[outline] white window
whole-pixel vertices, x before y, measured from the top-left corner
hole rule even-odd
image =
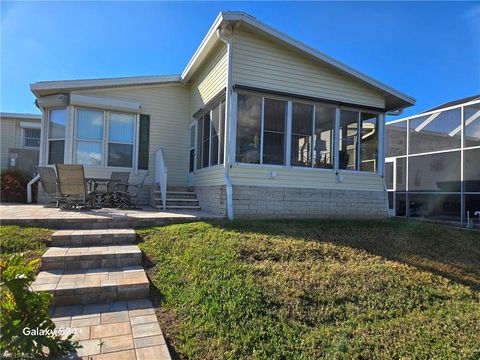
[[[85,165],[100,166],[102,163],[102,151],[104,136],[104,112],[102,111],[85,109],[77,109],[76,120],[76,163]]]
[[[54,109],[50,110],[49,114],[48,131],[48,164],[63,164],[64,160],[65,138],[66,116],[66,108],[62,108],[60,109]]]
[[[80,108],[76,110],[75,163],[92,166],[103,166],[133,168],[133,161],[135,140],[136,116],[131,114]]]
[[[40,136],[41,130],[37,128],[29,128],[25,127],[24,129],[23,127],[23,147],[28,148],[39,148],[40,144]]]
[[[133,163],[133,159],[135,119],[134,115],[110,112],[108,122],[109,126],[108,127],[108,166],[121,167],[132,167]]]

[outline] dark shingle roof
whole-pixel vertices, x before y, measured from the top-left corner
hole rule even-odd
[[[480,99],[480,95],[476,95],[472,96],[456,100],[445,103],[430,109],[423,111],[422,113],[430,112],[433,111],[438,110],[449,107],[476,100]]]

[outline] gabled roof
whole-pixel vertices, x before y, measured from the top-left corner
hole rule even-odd
[[[180,75],[159,75],[155,76],[147,76],[125,77],[112,78],[92,79],[70,80],[37,82],[30,85],[31,91],[38,96],[43,96],[65,91],[98,88],[105,88],[131,86],[150,85],[170,83],[180,83],[181,79]]]
[[[41,120],[41,114],[20,113],[15,113],[1,112],[0,114],[0,118],[5,118],[24,119],[37,120]]]
[[[444,103],[433,108],[424,111],[421,113],[425,113],[434,111],[439,110],[450,107],[463,104],[469,102],[477,100],[480,100],[480,95],[475,95],[473,96],[472,96]]]
[[[386,97],[386,109],[390,110],[407,107],[415,104],[415,99],[351,67],[324,54],[261,22],[252,16],[244,12],[221,12],[216,19],[198,48],[184,70],[181,76],[183,82],[187,82],[198,68],[218,40],[216,34],[217,29],[233,23],[242,25],[252,31],[268,37],[269,39],[294,50],[303,55],[328,65],[350,77],[366,84],[384,93]]]
[[[187,83],[206,58],[212,48],[220,41],[216,35],[217,29],[231,25],[240,25],[252,31],[267,37],[271,40],[289,48],[304,56],[328,65],[340,72],[383,93],[386,100],[386,110],[392,110],[407,107],[415,104],[415,99],[338,61],[276,30],[244,12],[229,12],[220,12],[181,75],[168,75],[97,79],[38,82],[30,86],[33,93],[38,96],[47,95],[63,91],[93,88],[113,87],[156,84],[178,82]]]

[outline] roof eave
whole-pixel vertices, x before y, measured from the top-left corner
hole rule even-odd
[[[49,92],[56,91],[60,92],[65,91],[81,90],[85,89],[96,88],[121,87],[126,86],[136,86],[149,85],[173,83],[180,83],[181,80],[180,75],[163,75],[159,76],[131,77],[118,78],[98,79],[69,80],[61,81],[38,82],[36,83],[30,84],[30,89],[37,97]]]

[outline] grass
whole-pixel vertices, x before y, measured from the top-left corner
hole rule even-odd
[[[50,241],[50,237],[53,232],[53,230],[43,228],[31,227],[7,226],[0,226],[0,246],[1,250],[0,257],[2,259],[14,253],[24,253],[26,258],[32,260],[41,257],[44,252],[46,251]]]
[[[330,221],[270,221],[202,222],[139,230],[142,250],[147,254],[150,276],[154,285],[154,301],[158,307],[160,323],[177,357],[188,359],[314,359],[426,358],[479,359],[480,353],[480,233],[419,222],[399,220],[387,221]]]

